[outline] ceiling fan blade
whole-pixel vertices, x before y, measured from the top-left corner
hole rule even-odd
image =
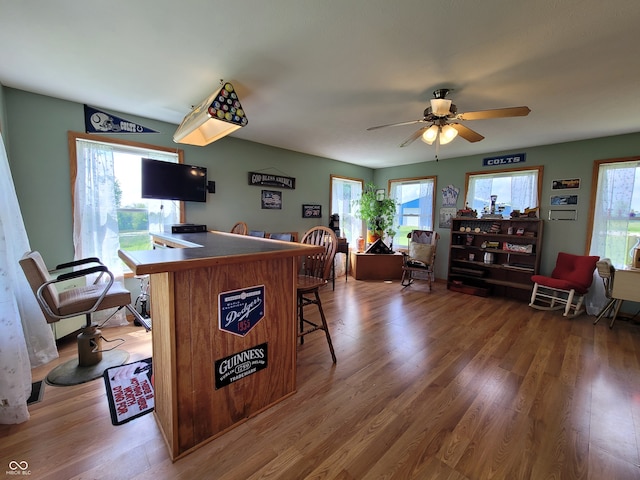
[[[389,127],[408,125],[419,123],[422,123],[426,120],[422,119],[418,119],[420,120],[415,120],[411,121],[396,123],[389,124],[377,126],[367,128],[367,131],[375,130],[377,129]]]
[[[415,132],[409,137],[401,144],[400,143],[400,147],[405,147],[411,144],[412,143],[422,135],[429,127],[424,127],[419,129]]]
[[[483,140],[485,137],[474,131],[462,124],[453,123],[449,125],[454,128],[458,133],[461,137],[468,141],[474,143]]]
[[[530,113],[530,109],[524,105],[519,107],[513,107],[497,109],[461,113],[456,115],[455,118],[459,120],[472,120],[487,119],[511,117],[521,116],[525,116]]]

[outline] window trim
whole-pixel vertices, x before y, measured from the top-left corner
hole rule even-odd
[[[587,222],[587,226],[585,252],[586,256],[591,250],[591,245],[593,234],[595,216],[597,193],[599,180],[600,166],[606,164],[632,162],[640,162],[640,156],[632,156],[628,157],[624,157],[609,159],[596,160],[593,162],[592,175],[592,180],[589,205],[589,210]]]
[[[392,182],[399,183],[397,182],[408,183],[414,182],[418,183],[424,180],[433,180],[432,212],[431,219],[432,230],[435,231],[436,225],[435,221],[436,219],[436,205],[437,179],[437,175],[429,175],[431,176],[409,177],[405,178],[389,179],[387,183],[387,195],[390,195]]]
[[[365,185],[365,181],[361,178],[352,177],[348,177],[343,175],[334,174],[330,174],[330,182],[329,201],[329,205],[330,215],[334,213],[333,204],[333,183],[334,179],[346,180],[351,182],[360,183],[362,191],[364,191]],[[366,235],[366,228],[364,224],[364,220],[360,220],[362,221],[361,230],[361,235]],[[355,242],[356,238],[352,240]],[[342,225],[342,219],[341,222]]]
[[[68,143],[70,167],[71,214],[73,219],[74,213],[74,208],[75,184],[77,173],[77,145],[76,140],[79,139],[120,146],[129,147],[145,150],[155,150],[178,155],[178,163],[184,163],[184,151],[181,149],[171,148],[138,142],[116,138],[113,138],[73,131],[68,131]],[[180,223],[185,223],[185,213],[184,202],[179,201],[179,211]]]
[[[152,150],[178,155],[178,163],[184,164],[184,151],[181,149],[171,148],[138,142],[116,138],[111,138],[98,135],[72,131],[68,131],[68,142],[70,170],[71,214],[73,219],[75,215],[75,207],[74,203],[75,191],[75,186],[78,168],[77,167],[77,139],[100,143],[104,143],[116,146],[129,147],[134,149],[147,150]],[[185,223],[185,207],[183,201],[179,201],[179,223]],[[128,271],[124,273],[124,278],[131,278],[136,275],[132,272]]]

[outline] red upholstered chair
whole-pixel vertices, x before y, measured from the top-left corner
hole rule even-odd
[[[529,306],[537,309],[548,310],[564,309],[564,316],[574,317],[584,312],[583,305],[584,297],[591,286],[596,265],[600,257],[575,255],[559,251],[554,270],[550,277],[535,274],[531,278],[534,283],[531,299]]]

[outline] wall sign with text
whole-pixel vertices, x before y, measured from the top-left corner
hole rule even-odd
[[[302,204],[302,218],[322,218],[321,209],[321,205],[315,204]]]
[[[281,175],[273,175],[254,172],[248,172],[248,184],[255,186],[268,186],[289,189],[295,189],[295,178]]]
[[[268,352],[267,343],[264,343],[215,361],[215,390],[219,389],[232,383],[255,373],[268,367]]]
[[[259,285],[246,288],[219,293],[218,310],[219,329],[225,332],[244,337],[254,326],[264,318],[265,306],[265,285]]]
[[[488,157],[483,159],[483,166],[498,166],[515,164],[522,163],[526,162],[526,153],[518,153],[516,154],[512,154],[495,157]]]

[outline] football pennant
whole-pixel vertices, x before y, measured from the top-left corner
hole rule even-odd
[[[85,104],[84,107],[86,133],[158,133],[157,131],[143,126],[134,122],[129,121],[116,116],[96,109]]]

